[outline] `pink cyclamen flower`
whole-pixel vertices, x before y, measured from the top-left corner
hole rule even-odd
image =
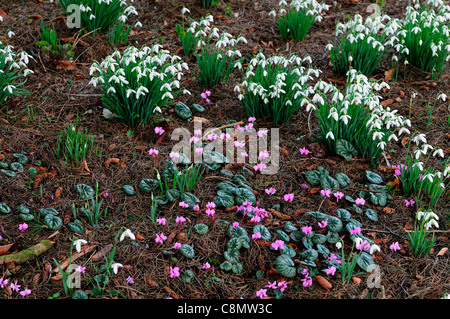
[[[193,208],[193,210],[197,212],[198,210],[199,212],[200,208],[198,204],[196,204]]]
[[[176,221],[176,223],[180,223],[180,224],[186,221],[186,219],[182,216],[177,216],[176,219],[175,223]]]
[[[245,146],[245,141],[234,141],[234,143],[233,143],[236,148],[244,148]]]
[[[19,229],[21,232],[25,231],[28,227],[29,226],[25,223],[21,224],[19,224]]]
[[[180,207],[184,208],[188,208],[189,206],[189,204],[188,204],[183,201],[182,200],[179,204]]]
[[[254,117],[250,117],[247,119],[249,120],[247,121],[251,123],[256,121],[256,118]]]
[[[213,209],[207,208],[209,209],[206,209],[205,213],[209,216],[213,217],[215,214],[215,210]]]
[[[257,215],[256,215],[251,218],[251,222],[255,223],[259,223],[261,221],[261,217]]]
[[[164,234],[164,233],[159,234],[161,235],[156,234],[156,237],[155,242],[162,244],[163,244],[164,240],[168,239],[167,238]]]
[[[175,245],[171,247],[174,249],[180,249],[181,245],[181,243],[177,242],[174,244]]]
[[[86,267],[80,266],[78,266],[76,270],[76,272],[81,273],[85,273]]]
[[[212,133],[207,136],[208,140],[213,141],[217,139],[217,135],[213,133]]]
[[[355,201],[356,205],[365,205],[365,199],[361,198],[357,198]]]
[[[308,276],[305,278],[300,280],[303,282],[303,286],[306,287],[311,286],[312,284],[312,278]]]
[[[327,225],[328,224],[326,220],[322,220],[324,221],[318,222],[319,227],[321,228],[325,228]]]
[[[254,166],[253,167],[254,170],[257,171],[259,171],[257,170],[261,171],[267,167],[266,164],[262,163],[260,163]]]
[[[194,135],[199,136],[203,135],[202,134],[202,130],[201,129],[198,129],[194,130]]]
[[[312,227],[310,226],[304,226],[303,228],[302,226],[302,231],[304,234],[308,234],[312,232]]]
[[[239,222],[233,222],[232,225],[233,228],[235,228],[240,226]]]
[[[409,201],[405,199],[405,206],[407,207],[412,206],[416,203],[415,202],[413,199],[409,200]]]
[[[278,283],[278,287],[280,290],[280,292],[283,292],[287,287],[287,283],[284,281],[282,281]]]
[[[200,139],[196,136],[194,136],[190,138],[190,143],[193,144],[197,143],[199,140]]]
[[[294,199],[294,194],[292,193],[288,193],[290,194],[285,194],[284,197],[284,201],[289,202],[287,201],[292,202]]]
[[[200,154],[202,154],[204,150],[203,147],[198,147],[200,148],[195,148],[195,153]]]
[[[267,297],[267,289],[261,289],[256,292],[256,296],[261,298],[262,300],[265,297]]]
[[[164,218],[159,218],[156,220],[158,224],[162,225],[166,225],[166,219]]]
[[[320,192],[322,196],[327,197],[329,198],[331,194],[331,190],[329,189],[322,189],[324,190],[320,190],[322,191]]]
[[[267,282],[269,283],[265,286],[266,288],[277,289],[277,283],[275,280],[273,283]]]
[[[24,297],[27,296],[31,294],[31,290],[27,288],[25,289],[20,292],[20,295]]]
[[[260,160],[270,157],[270,153],[266,150],[262,151],[259,153],[258,160]]]
[[[252,239],[255,240],[260,239],[262,237],[260,232],[258,232],[252,235]]]
[[[343,193],[338,191],[339,192],[335,192],[333,195],[336,197],[337,201],[337,202],[344,197],[344,194]]]
[[[327,275],[331,275],[331,276],[335,275],[336,269],[337,271],[336,267],[332,266],[324,270]]]
[[[350,229],[350,234],[353,235],[360,235],[361,233],[361,227],[357,227],[353,228],[351,231]]]
[[[365,240],[363,241],[358,245],[356,245],[356,247],[358,250],[362,250],[364,251],[370,249],[371,245]]]
[[[207,261],[204,265],[203,263],[202,269],[206,269],[206,270],[212,267],[211,266]]]
[[[301,155],[308,155],[310,151],[304,147],[302,148],[300,148],[299,151]]]
[[[155,127],[154,131],[155,131],[156,134],[161,135],[166,131],[161,127]]]
[[[257,134],[258,137],[263,137],[261,136],[267,135],[268,131],[268,129],[262,129],[258,131]]]
[[[179,267],[174,267],[173,269],[171,265],[170,268],[170,276],[171,278],[175,278],[180,276]]]
[[[394,251],[394,252],[401,249],[401,247],[400,247],[398,242],[395,242],[390,245],[390,250]]]
[[[134,284],[135,283],[133,278],[130,276],[129,275],[126,279],[126,283],[129,284]]]
[[[16,280],[15,283],[11,283],[10,286],[9,286],[12,291],[14,291],[18,292],[20,287],[22,286],[20,285],[18,285]]]
[[[271,244],[271,247],[276,250],[280,249],[284,249],[284,241],[282,240],[277,240]]]
[[[159,152],[157,149],[150,148],[149,151],[149,155],[150,155],[154,157],[158,156]]]
[[[211,209],[216,207],[216,204],[213,202],[208,202],[206,205],[207,208],[211,208]]]
[[[178,152],[170,152],[169,156],[171,159],[175,159],[180,157],[180,153]]]
[[[276,190],[275,188],[271,187],[269,189],[265,189],[266,194],[270,195],[275,194]]]
[[[2,288],[6,288],[4,287],[8,284],[9,280],[10,279],[6,279],[0,278],[0,287]]]

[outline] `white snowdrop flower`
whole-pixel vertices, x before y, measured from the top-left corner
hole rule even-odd
[[[331,50],[333,47],[334,46],[330,43],[326,45],[326,50],[331,51]]]
[[[326,134],[326,139],[331,138],[333,141],[335,139],[334,135],[331,131]]]
[[[8,31],[7,36],[10,38],[14,36],[16,34],[12,31]]]
[[[380,252],[381,250],[379,246],[375,244],[372,244],[370,248],[369,253],[372,254],[377,251]]]
[[[440,148],[438,149],[437,149],[433,152],[432,156],[433,154],[433,157],[437,157],[435,156],[438,155],[443,158],[444,158],[444,154],[442,149]]]
[[[118,273],[118,269],[123,267],[123,265],[119,263],[115,263],[111,265],[111,267],[113,270],[114,274],[117,274]]]
[[[136,239],[135,236],[130,229],[126,229],[120,236],[119,240],[122,241],[127,237],[128,237],[132,240],[135,240]]]
[[[181,14],[184,15],[187,13],[190,13],[190,10],[188,8],[184,7],[183,7],[181,11]]]
[[[163,100],[168,97],[169,99],[173,99],[173,95],[169,92],[166,92],[161,98],[161,100]]]
[[[162,113],[162,111],[160,107],[155,107],[153,111],[153,113],[159,112],[157,113]]]
[[[447,98],[447,95],[443,93],[442,93],[437,97],[438,101],[440,99],[445,102]]]
[[[77,252],[81,252],[81,246],[87,244],[87,241],[83,239],[78,239],[73,242],[73,247],[74,245]]]

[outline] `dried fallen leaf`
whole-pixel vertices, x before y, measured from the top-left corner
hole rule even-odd
[[[428,92],[429,91],[429,87],[425,86],[421,86],[418,88],[424,90]]]
[[[77,68],[75,61],[63,60],[56,60],[54,61],[57,70],[63,70],[67,71],[76,70]]]
[[[355,276],[351,278],[353,283],[356,285],[359,285],[362,281],[362,279],[358,277],[355,277]]]
[[[383,100],[380,104],[383,106],[386,106],[394,103],[394,100],[392,99],[388,99],[384,101]]]
[[[84,160],[82,168],[81,172],[82,171],[87,170],[85,171],[90,172],[89,168],[88,167],[87,162],[88,161]]]
[[[395,70],[395,68],[393,68],[389,70],[384,72],[385,75],[384,80],[385,81],[387,82],[391,80]]]
[[[388,214],[392,214],[395,210],[395,209],[389,207],[385,207],[383,210],[384,213]]]
[[[120,159],[116,158],[110,158],[106,160],[104,164],[106,168],[109,168],[110,163],[119,163],[120,161]]]
[[[170,294],[173,299],[179,299],[179,297],[172,289],[167,286],[164,286],[163,289]]]
[[[108,244],[108,245],[104,247],[99,251],[92,256],[91,259],[94,262],[99,261],[104,259],[104,255],[105,255],[110,252],[113,247],[113,244]]]
[[[318,275],[317,274],[314,278],[322,287],[328,291],[330,291],[332,289],[332,285],[327,279],[322,276]]]
[[[62,187],[58,187],[56,191],[55,192],[55,198],[59,198],[57,199],[61,198],[63,188]]]
[[[449,248],[445,247],[443,248],[438,252],[437,256],[442,256],[449,250],[447,249]]]
[[[159,288],[159,286],[157,282],[151,279],[149,279],[148,278],[147,283],[150,287],[151,288]]]
[[[3,255],[7,254],[8,250],[10,249],[13,244],[12,242],[12,244],[4,245],[0,246],[0,256]]]

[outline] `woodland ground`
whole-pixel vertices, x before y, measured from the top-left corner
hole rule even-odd
[[[111,277],[104,293],[95,298],[223,298],[255,298],[255,292],[280,276],[271,270],[274,266],[274,254],[266,247],[254,244],[242,253],[243,273],[238,275],[220,269],[228,237],[218,226],[201,236],[187,231],[196,221],[195,213],[183,213],[189,219],[179,235],[177,225],[171,222],[166,231],[194,247],[197,256],[192,259],[179,258],[176,262],[155,249],[154,235],[161,230],[148,219],[151,203],[150,195],[138,192],[135,196],[128,196],[121,188],[126,184],[137,186],[142,178],[156,175],[154,170],[160,163],[148,155],[148,150],[156,145],[158,138],[151,126],[136,128],[128,135],[129,128],[118,121],[104,118],[99,89],[89,85],[89,67],[94,60],[99,61],[119,47],[110,45],[105,35],[85,35],[74,49],[75,70],[59,70],[51,59],[46,59],[36,44],[41,20],[31,18],[38,15],[48,24],[54,24],[60,38],[77,37],[79,30],[66,28],[63,10],[57,4],[32,0],[1,0],[0,8],[8,15],[0,26],[2,41],[24,49],[34,57],[30,67],[35,72],[24,86],[32,95],[8,100],[0,108],[0,153],[10,160],[13,153],[26,152],[32,164],[40,160],[44,168],[57,170],[55,178],[42,180],[42,188],[32,189],[33,180],[25,172],[13,178],[0,178],[0,201],[14,208],[22,204],[36,211],[43,207],[54,207],[64,215],[66,223],[73,219],[71,207],[73,203],[81,204],[74,186],[82,183],[94,186],[98,180],[99,192],[108,192],[108,215],[96,229],[86,219],[80,218],[88,233],[76,235],[99,249],[110,244],[121,227],[129,228],[138,235],[137,242],[125,241],[118,244],[115,261],[124,265],[117,275]],[[310,55],[314,65],[322,70],[321,79],[338,82],[346,79],[335,74],[324,48],[333,39],[335,23],[358,12],[365,17],[369,2],[338,1],[336,6],[326,0],[330,7],[321,23],[315,23],[302,43],[288,43],[281,38],[273,21],[268,15],[278,2],[238,0],[224,1],[208,9],[202,8],[199,1],[162,0],[156,3],[152,1],[134,1],[143,27],[130,37],[128,44],[137,46],[162,43],[164,48],[174,52],[181,47],[175,32],[175,25],[181,23],[180,11],[184,3],[191,11],[191,18],[198,19],[208,13],[214,14],[216,26],[233,34],[241,33],[249,42],[241,51],[247,59],[260,50],[266,53]],[[448,246],[450,201],[447,194],[440,202],[435,212],[440,216],[440,230],[436,234],[437,243],[432,253],[424,258],[414,258],[403,231],[411,228],[414,223],[415,210],[404,205],[404,196],[395,192],[387,205],[390,210],[368,204],[378,213],[378,222],[362,219],[364,232],[381,247],[381,252],[375,254],[375,261],[382,268],[381,289],[368,289],[365,283],[368,274],[360,275],[361,283],[342,284],[338,278],[327,278],[334,287],[328,292],[315,281],[311,287],[303,288],[299,277],[291,278],[283,298],[399,298],[440,298],[450,290],[449,271],[449,252],[437,257],[439,250]],[[280,127],[280,144],[287,152],[281,155],[280,171],[275,175],[257,175],[248,178],[250,186],[259,192],[258,198],[266,208],[282,202],[279,196],[263,196],[265,188],[275,187],[280,195],[291,191],[302,198],[281,212],[291,215],[300,209],[316,211],[321,203],[320,196],[301,189],[300,184],[307,183],[304,172],[322,165],[332,173],[343,172],[356,181],[362,180],[369,165],[363,160],[347,161],[329,152],[322,141],[316,118],[299,110],[289,125],[274,126],[270,119],[257,119],[259,127]],[[13,244],[8,253],[27,248],[50,236],[55,245],[36,259],[19,265],[0,265],[2,276],[32,289],[31,298],[47,298],[57,293],[65,297],[61,283],[48,278],[48,265],[56,269],[54,259],[60,262],[68,258],[74,233],[65,225],[56,233],[31,221],[27,231],[21,233],[16,229],[22,221],[16,213],[0,216],[2,229],[0,245]],[[389,81],[391,89],[381,93],[384,99],[398,99],[391,106],[404,116],[411,116],[412,130],[425,131],[427,117],[425,106],[441,92],[450,93],[448,70],[438,79],[432,81],[409,68],[400,78]],[[94,135],[96,152],[91,152],[86,159],[90,172],[82,169],[82,164],[70,165],[52,155],[60,130],[74,122],[78,114],[79,127]],[[202,116],[211,121],[207,126],[218,127],[230,120],[245,120],[246,116],[233,89],[240,79],[239,72],[235,72],[227,84],[211,89],[211,102]],[[426,132],[428,143],[449,150],[448,102],[438,102],[432,114],[432,121]],[[227,179],[216,171],[207,170],[200,185],[193,193],[205,204],[215,196],[217,183]],[[169,265],[193,270],[197,277],[189,285],[180,279],[170,280],[167,271]],[[400,141],[391,145],[386,159],[382,158],[380,165],[397,164],[404,156],[406,150]],[[99,274],[94,270],[103,262],[91,263],[88,255],[82,258],[86,266],[81,289],[89,293],[93,287],[87,279]],[[193,93],[188,97],[180,97],[187,104],[198,103],[203,89],[191,74],[185,87]],[[206,287],[200,268],[206,261],[215,266],[215,276],[223,280],[219,283]],[[407,2],[387,1],[384,11],[392,17],[399,17],[404,14]],[[158,214],[172,221],[181,211],[177,205],[158,206]],[[170,128],[189,127],[189,123],[169,112],[163,116],[171,119]],[[391,68],[389,56],[374,73],[373,78],[380,79]],[[238,213],[216,210],[217,217],[232,222],[242,218]],[[158,148],[166,158],[173,144],[166,134]],[[311,150],[311,159],[300,158],[298,151],[303,146]],[[285,221],[274,217],[265,227],[276,229]],[[404,249],[396,253],[389,251],[389,244],[397,240]],[[394,179],[393,173],[375,169],[387,182]],[[119,158],[121,163],[106,168],[104,164],[108,158]],[[1,290],[0,298],[13,298],[9,290]],[[211,226],[210,217],[203,214],[199,220]],[[4,36],[9,28],[17,34],[11,39]],[[196,71],[195,59],[187,60],[191,70]],[[263,270],[266,276],[257,280],[256,270]],[[135,283],[129,286],[125,279],[133,276]],[[419,95],[411,103],[410,97],[414,91]],[[293,218],[294,222],[303,218],[300,214]],[[58,189],[62,190],[60,196],[54,196]],[[360,189],[351,189],[355,196]],[[32,108],[34,116],[27,114]]]

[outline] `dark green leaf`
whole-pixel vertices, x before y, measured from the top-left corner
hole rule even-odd
[[[95,194],[95,190],[94,192],[93,188],[88,185],[84,184],[78,184],[77,186],[76,184],[76,189],[80,194],[80,198],[84,200],[90,199],[91,197],[92,199]]]
[[[344,173],[337,173],[336,175],[335,173],[335,178],[339,183],[342,187],[344,187],[348,186],[351,182],[350,178]]]
[[[348,161],[352,159],[352,155],[357,155],[358,153],[352,144],[346,140],[342,139],[338,139],[340,140],[337,140],[335,146],[336,154],[337,154],[344,157]]]
[[[148,178],[144,178],[146,179],[142,179],[139,184],[140,190],[143,192],[150,192],[156,188],[159,184],[157,180]]]
[[[208,226],[206,224],[200,223],[194,226],[195,231],[199,234],[206,234],[204,233],[208,232]]]
[[[189,258],[193,258],[195,255],[195,253],[193,249],[190,245],[186,244],[182,244],[179,250],[185,257]]]
[[[63,224],[63,222],[61,218],[52,214],[47,214],[44,219],[44,223],[49,229],[53,230],[57,230],[61,228]]]
[[[375,211],[371,209],[367,209],[365,213],[367,217],[371,220],[376,222],[377,220],[378,222],[378,218],[377,215]]]
[[[281,254],[283,255],[278,256],[275,261],[275,267],[280,273],[282,275],[286,277],[294,277],[296,274],[296,270],[295,265],[292,259],[287,255]]]
[[[372,258],[368,253],[364,252],[362,252],[357,261],[357,263],[363,270],[368,271],[368,267],[373,264],[375,264],[375,263]]]
[[[368,170],[366,170],[366,176],[369,181],[373,183],[378,184],[382,183],[383,181],[382,177],[378,174]]]
[[[124,185],[123,188],[124,192],[129,195],[135,195],[135,191],[133,186],[129,185]]]
[[[0,203],[0,213],[7,214],[9,214],[11,211],[10,207],[9,207],[4,203]]]
[[[185,104],[181,102],[179,102],[175,105],[174,109],[175,113],[182,119],[187,120],[191,119],[193,116],[192,112],[189,107]]]

